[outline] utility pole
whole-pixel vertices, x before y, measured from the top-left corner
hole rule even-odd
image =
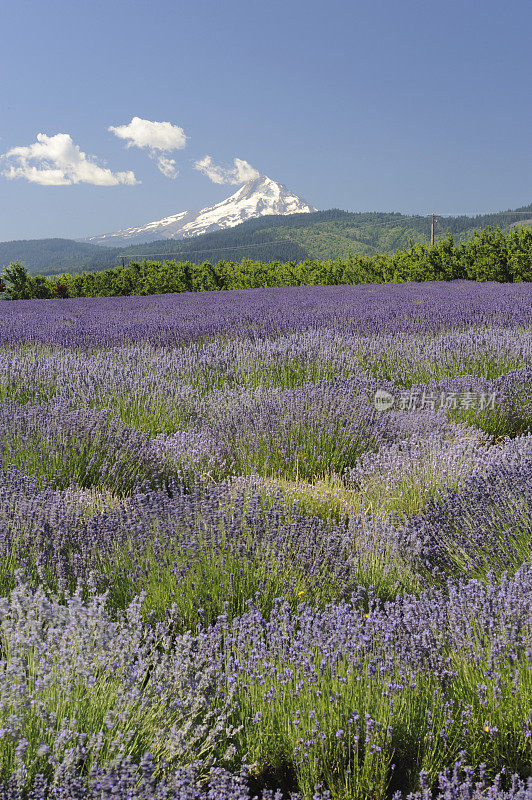
[[[431,245],[434,246],[435,240],[435,216],[436,215],[432,214],[431,221]]]

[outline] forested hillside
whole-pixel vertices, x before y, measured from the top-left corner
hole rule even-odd
[[[61,238],[49,238],[51,239],[19,240],[0,243],[0,267],[15,261],[21,261],[28,270],[33,273],[58,273],[74,269],[76,271],[104,269],[115,264],[118,250]]]
[[[423,216],[410,216],[398,213],[370,212],[355,213],[332,209],[311,214],[273,215],[249,220],[233,228],[187,239],[175,240],[168,239],[122,249],[105,247],[63,239],[26,240],[0,243],[0,267],[19,260],[31,273],[49,274],[74,273],[111,268],[126,260],[146,258],[156,260],[172,259],[196,263],[241,260],[247,257],[256,261],[291,261],[339,259],[354,255],[368,255],[393,253],[410,245],[430,241],[430,218]],[[532,204],[516,210],[472,217],[438,217],[436,221],[436,239],[443,239],[450,233],[456,242],[466,241],[474,232],[490,226],[507,230],[514,224],[532,224]]]
[[[120,251],[129,257],[177,257],[195,262],[252,258],[256,260],[298,260],[308,258],[315,260],[345,258],[350,254],[371,255],[378,253],[392,253],[409,246],[411,241],[415,243],[427,242],[430,238],[430,219],[425,216],[410,216],[398,213],[370,212],[355,213],[333,209],[326,211],[286,216],[270,216],[249,220],[239,226],[188,240],[165,240],[145,245],[138,245]],[[516,210],[487,215],[436,218],[437,239],[452,234],[456,241],[466,241],[474,231],[491,226],[506,230],[513,224],[522,222],[528,218],[523,212],[529,210],[532,223],[532,204]]]

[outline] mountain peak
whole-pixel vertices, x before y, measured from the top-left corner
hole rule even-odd
[[[225,200],[197,211],[188,211],[180,212],[142,226],[124,229],[111,233],[90,237],[86,241],[96,244],[113,245],[142,243],[164,238],[169,239],[187,238],[218,230],[236,226],[247,219],[271,214],[286,215],[297,213],[310,213],[317,210],[279,183],[262,174],[245,183],[233,194]]]

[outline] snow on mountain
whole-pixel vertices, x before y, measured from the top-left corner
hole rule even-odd
[[[149,242],[158,239],[182,239],[234,226],[250,218],[274,214],[310,213],[318,210],[292,193],[283,185],[272,180],[264,174],[249,181],[226,200],[198,211],[184,211],[141,226],[124,229],[111,233],[90,237],[84,241],[108,246]]]

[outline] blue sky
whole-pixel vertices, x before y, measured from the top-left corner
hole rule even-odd
[[[235,183],[215,183],[195,166],[208,155],[218,180],[238,180],[234,158],[281,182],[320,209],[335,207],[351,210],[397,210],[414,213],[472,213],[504,209],[532,202],[531,122],[532,4],[527,0],[444,0],[267,0],[195,0],[191,2],[151,0],[67,0],[3,0],[0,11],[0,76],[0,240],[54,236],[81,237],[143,223],[187,208],[199,208],[223,199],[238,188]],[[155,148],[117,135],[109,127],[125,130],[135,116],[146,122],[171,122],[166,131],[153,127],[139,133],[154,136]],[[64,166],[73,153],[77,164]],[[38,133],[45,137],[35,151]],[[64,185],[41,185],[56,179]]]

